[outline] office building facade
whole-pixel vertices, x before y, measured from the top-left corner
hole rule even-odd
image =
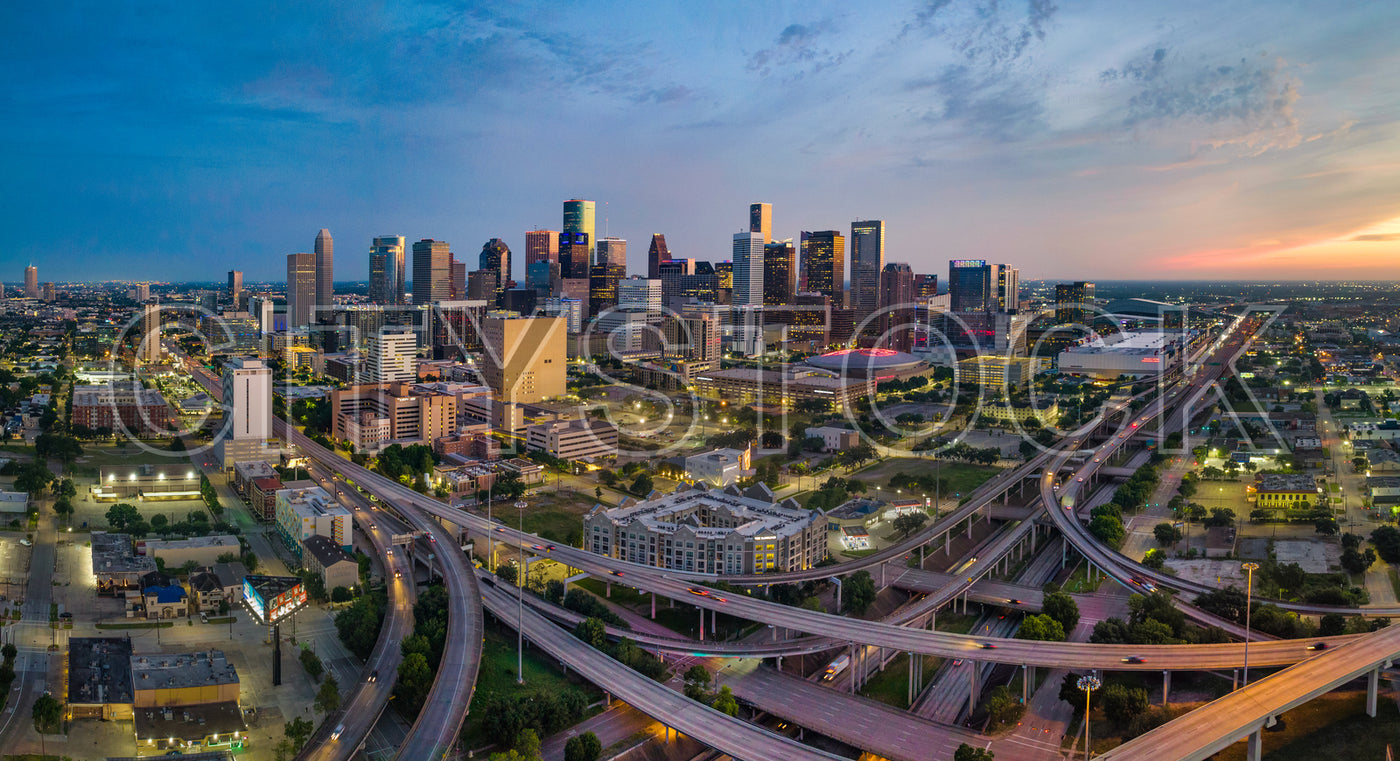
[[[561,277],[565,279],[586,279],[589,275],[591,264],[591,244],[592,238],[590,234],[581,232],[574,233],[565,232],[560,234],[558,259],[560,264]]]
[[[802,262],[806,275],[806,285],[801,289],[805,292],[818,292],[830,297],[833,308],[843,306],[845,298],[845,238],[839,231],[829,230],[814,232],[802,232],[800,240]]]
[[[1006,264],[999,264],[997,268],[997,307],[999,311],[1015,313],[1019,310],[1019,269]]]
[[[531,403],[566,394],[567,322],[560,317],[508,318],[487,317],[483,322],[482,329],[484,347],[482,367],[485,381],[495,393],[497,401],[505,403]]]
[[[405,287],[406,267],[405,256],[406,244],[404,236],[380,236],[373,238],[370,251],[369,284],[368,296],[371,302],[384,305],[400,305],[405,303]]]
[[[595,231],[595,202],[588,200],[572,199],[564,202],[563,209],[563,223],[562,234],[576,234],[581,233],[587,236],[586,241],[589,248],[589,255],[584,264],[584,272],[592,262],[592,247],[597,239]]]
[[[412,328],[382,328],[366,335],[366,380],[370,383],[389,383],[399,381],[410,381],[416,379],[416,362],[417,340]]]
[[[310,324],[314,313],[316,296],[316,255],[306,253],[297,253],[287,255],[287,277],[286,281],[287,299],[287,330],[303,328]]]
[[[324,310],[328,310],[334,303],[333,273],[334,269],[333,240],[329,230],[322,228],[317,234],[314,244],[315,266],[315,305]],[[322,318],[319,314],[316,318],[319,322]]]
[[[24,271],[24,294],[26,298],[34,299],[38,299],[40,295],[39,284],[36,267],[32,265],[27,265]]]
[[[660,265],[671,258],[664,234],[653,233],[648,252],[648,278],[660,278]]]
[[[451,253],[447,242],[427,239],[413,243],[413,301],[415,305],[429,305],[434,302],[448,300],[450,289],[450,273]]]
[[[620,265],[625,269],[627,262],[627,240],[613,237],[605,237],[597,241],[595,263],[601,264]]]
[[[765,245],[773,241],[772,228],[772,205],[768,203],[751,203],[750,208],[750,232],[757,233],[762,236],[762,241]]]
[[[880,300],[880,281],[885,262],[885,225],[882,220],[854,221],[851,227],[851,306],[854,311],[854,319],[858,324],[878,308]]]
[[[796,292],[797,266],[796,248],[790,240],[766,243],[763,248],[763,304],[772,306],[790,304]]]
[[[559,250],[559,231],[549,230],[533,230],[526,232],[525,262],[527,267],[535,262],[544,261],[557,262]]]
[[[1081,324],[1091,326],[1095,315],[1094,305],[1096,288],[1094,282],[1084,281],[1056,285],[1056,303],[1055,322],[1060,325]]]
[[[752,232],[734,233],[732,250],[733,262],[733,304],[740,306],[761,306],[764,302],[764,243],[762,234]]]
[[[949,266],[949,276],[948,285],[950,300],[950,310],[955,313],[997,311],[998,301],[996,288],[999,282],[997,265],[989,264],[984,260],[951,260]]]

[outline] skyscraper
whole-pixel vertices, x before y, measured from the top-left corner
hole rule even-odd
[[[271,368],[260,359],[249,357],[231,357],[224,363],[222,377],[223,399],[226,406],[225,416],[228,422],[223,433],[228,439],[263,441],[272,437],[272,389]]]
[[[405,303],[405,285],[406,267],[405,256],[406,242],[404,236],[380,236],[372,239],[372,245],[370,251],[370,266],[369,297],[371,302],[384,305],[401,304]]]
[[[564,202],[563,215],[563,233],[583,233],[587,235],[587,240],[589,256],[582,264],[583,277],[587,277],[588,268],[593,262],[592,256],[593,246],[597,239],[595,232],[595,202],[586,200],[572,199]]]
[[[561,271],[561,276],[566,279],[584,279],[589,278],[591,258],[591,237],[588,233],[578,232],[565,232],[560,234],[558,255]]]
[[[508,403],[531,403],[566,394],[567,343],[568,325],[564,318],[514,318],[504,319],[487,317],[482,324],[484,350],[482,354],[483,378],[492,389],[498,401]]]
[[[609,264],[601,262],[590,267],[589,288],[589,313],[596,316],[607,309],[616,307],[618,303],[618,284],[625,276],[625,267],[621,265]]]
[[[333,250],[333,240],[328,229],[323,228],[317,234],[314,245],[315,261],[315,302],[316,306],[326,310],[333,306],[333,265],[334,261]]]
[[[26,298],[35,299],[39,298],[39,287],[37,275],[37,268],[32,265],[27,265],[24,271],[24,294]]]
[[[619,265],[625,268],[627,263],[627,240],[613,237],[606,237],[597,241],[596,252],[596,262],[602,264]]]
[[[498,238],[492,238],[484,244],[479,257],[479,269],[496,273],[497,282],[495,303],[499,304],[502,295],[510,279],[511,267],[511,253],[506,243]]]
[[[527,268],[538,261],[546,261],[557,262],[559,250],[559,232],[551,230],[534,230],[526,232],[525,264]]]
[[[937,295],[937,288],[938,278],[937,274],[916,274],[914,283],[915,295],[918,298],[929,298]]]
[[[881,272],[879,309],[881,313],[880,325],[883,342],[887,347],[902,351],[908,351],[913,347],[914,298],[914,273],[907,263],[892,262],[884,266]]]
[[[1096,288],[1095,283],[1086,281],[1079,281],[1067,284],[1057,284],[1056,289],[1056,305],[1055,322],[1060,325],[1075,324],[1091,325],[1094,317],[1093,306]]]
[[[240,303],[243,286],[243,272],[236,270],[232,270],[228,272],[228,296],[236,311]]]
[[[426,305],[448,299],[450,286],[450,269],[451,253],[447,242],[428,239],[423,239],[413,244],[413,279],[412,284],[413,302],[415,306]]]
[[[366,336],[366,374],[370,383],[383,383],[414,380],[417,376],[415,362],[417,339],[412,329],[407,327],[391,328],[387,327]]]
[[[999,311],[1014,313],[1019,310],[1019,269],[1006,264],[999,264],[997,275],[997,306]]]
[[[764,277],[763,294],[763,303],[770,306],[790,304],[796,291],[796,250],[791,239],[778,242],[770,242],[763,246]]]
[[[287,275],[286,279],[287,301],[287,329],[303,328],[310,324],[315,305],[317,272],[315,255],[308,253],[297,253],[287,255]]]
[[[951,312],[975,312],[998,311],[997,287],[999,282],[998,265],[989,264],[984,260],[950,260],[948,287]]]
[[[654,279],[660,277],[660,266],[661,262],[669,260],[671,256],[664,235],[660,233],[653,233],[648,253],[648,277]]]
[[[160,361],[161,353],[161,323],[159,302],[149,301],[143,307],[141,329],[141,341],[137,353],[142,363],[155,364]]]
[[[852,258],[851,271],[852,306],[854,310],[854,318],[858,324],[878,308],[880,300],[880,280],[884,267],[885,245],[885,226],[883,220],[853,221],[851,229]]]
[[[771,215],[773,206],[769,203],[751,203],[750,208],[750,232],[761,234],[764,245],[772,242],[772,222]]]
[[[764,246],[762,234],[754,232],[741,232],[733,235],[733,292],[732,303],[736,306],[761,306],[764,302]]]
[[[802,259],[807,275],[806,292],[822,293],[830,297],[833,309],[840,307],[844,302],[845,256],[845,238],[839,231],[830,230],[814,232],[802,232],[800,242]]]

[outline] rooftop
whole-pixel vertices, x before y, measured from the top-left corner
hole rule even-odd
[[[1318,490],[1315,478],[1309,475],[1289,474],[1258,474],[1255,478],[1255,485],[1258,492],[1313,492]]]
[[[234,667],[227,661],[223,652],[218,649],[185,654],[164,654],[134,655],[129,658],[133,686],[136,690],[155,689],[170,689],[239,683],[239,678]]]
[[[68,650],[69,667],[68,678],[68,703],[75,704],[131,703],[133,699],[131,667],[132,642],[126,637],[97,638],[76,637],[69,639]]]
[[[176,738],[193,744],[213,735],[229,735],[246,731],[242,710],[237,702],[226,702],[168,708],[139,708],[135,710],[135,732],[138,740],[154,738]],[[195,755],[184,754],[181,759],[228,758],[227,754],[200,753]]]
[[[322,567],[329,567],[340,561],[355,563],[355,559],[340,546],[331,539],[320,534],[307,537],[302,543],[305,550],[313,555]]]
[[[175,540],[148,540],[146,544],[147,554],[152,554],[161,550],[172,549],[221,548],[229,547],[234,548],[240,548],[239,540],[231,535],[211,535],[213,536],[193,537]]]
[[[145,574],[156,570],[155,558],[135,555],[133,543],[130,536],[123,534],[116,534],[100,531],[93,531],[90,536],[93,570],[95,574],[118,573]]]
[[[761,483],[742,492],[733,485],[722,490],[682,485],[677,492],[602,511],[613,524],[624,526],[637,522],[654,532],[672,533],[684,524],[691,527],[700,538],[721,539],[732,534],[747,536],[771,533],[785,533],[808,524],[822,515],[819,511],[805,509],[792,499],[775,504],[770,490]],[[735,518],[734,527],[706,526],[700,517],[713,512],[722,518]]]

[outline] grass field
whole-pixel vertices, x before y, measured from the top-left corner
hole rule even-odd
[[[524,530],[561,544],[577,544],[582,535],[582,516],[594,505],[594,500],[578,495],[563,493],[557,494],[538,495],[527,500],[529,505],[525,512]],[[512,527],[519,527],[519,512],[513,507],[513,503],[498,502],[493,507],[492,516]]]
[[[884,488],[893,476],[903,473],[919,476],[939,476],[948,483],[948,492],[942,496],[946,498],[955,495],[965,496],[999,472],[998,468],[963,463],[940,461],[936,463],[926,459],[895,458],[871,465],[849,475],[873,486],[877,484]]]
[[[602,699],[602,692],[585,681],[572,675],[566,676],[555,661],[528,646],[524,653],[524,667],[525,683],[521,685],[516,683],[517,655],[516,634],[497,623],[489,623],[485,628],[482,654],[476,686],[476,696],[499,695],[507,696],[530,695],[542,692],[558,694],[569,691],[582,693],[590,704]],[[481,712],[468,713],[463,733],[466,747],[479,748],[489,742],[483,733]]]
[[[908,709],[908,653],[901,653],[887,664],[884,670],[872,675],[861,690],[860,694],[902,710]],[[921,656],[924,661],[924,668],[922,682],[915,694],[932,681],[936,671],[941,665],[942,659],[935,656]]]

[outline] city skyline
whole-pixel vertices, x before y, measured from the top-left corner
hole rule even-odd
[[[447,240],[461,256],[495,237],[522,251],[526,230],[559,226],[559,200],[577,196],[595,201],[597,233],[641,242],[662,231],[676,256],[722,260],[750,202],[772,203],[775,240],[873,217],[889,223],[887,257],[926,272],[955,257],[1022,262],[1026,279],[1251,277],[1261,269],[1283,279],[1400,277],[1400,164],[1395,158],[1400,84],[1378,74],[1397,64],[1389,34],[1400,8],[1380,5],[1319,9],[1179,4],[1144,17],[1112,4],[1001,6],[983,13],[967,3],[939,2],[854,14],[833,5],[797,8],[647,9],[626,15],[595,6],[547,14],[469,6],[456,12],[418,6],[378,11],[287,9],[269,27],[257,12],[231,17],[194,7],[148,19],[111,9],[74,21],[43,5],[12,13],[17,41],[2,59],[15,75],[0,87],[16,115],[0,131],[12,147],[6,172],[28,191],[6,207],[11,244],[0,256],[6,273],[62,259],[98,279],[132,276],[201,279],[205,270],[243,269],[250,280],[273,279],[285,255],[306,250],[306,232],[328,227],[342,240],[343,280],[367,279],[366,249],[376,235]],[[568,131],[554,115],[557,96],[578,91]],[[586,18],[615,32],[604,42],[577,36]],[[785,119],[750,113],[754,98],[771,101]],[[754,33],[736,43],[723,30],[740,24]],[[831,112],[824,105],[839,95],[855,106]],[[635,242],[628,272],[646,271]],[[207,43],[224,36],[240,38],[235,50]],[[495,120],[456,118],[487,111]]]

